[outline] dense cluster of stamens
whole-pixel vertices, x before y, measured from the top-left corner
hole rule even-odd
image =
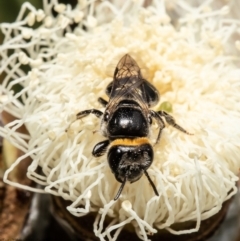
[[[74,9],[69,5],[59,4],[56,0],[44,1],[44,10],[38,10],[28,3],[24,3],[18,17],[14,23],[0,25],[6,39],[0,47],[1,64],[0,69],[6,76],[1,86],[0,108],[17,118],[0,130],[0,134],[25,153],[5,172],[4,181],[10,184],[37,192],[45,192],[60,196],[72,202],[66,209],[75,216],[83,216],[90,212],[98,212],[93,228],[96,235],[102,240],[115,240],[120,232],[127,223],[132,223],[137,235],[143,240],[148,240],[147,234],[165,228],[175,234],[190,233],[198,230],[201,221],[210,217],[221,209],[223,202],[235,194],[237,190],[235,184],[240,165],[239,157],[240,149],[240,99],[239,40],[233,45],[231,41],[240,32],[240,21],[226,17],[228,6],[215,10],[211,9],[215,1],[207,1],[195,8],[186,4],[184,0],[172,1],[154,0],[143,8],[143,1],[104,1],[82,0]],[[112,80],[113,70],[120,57],[129,52],[137,61],[142,69],[143,75],[161,92],[161,100],[158,107],[164,102],[171,103],[173,110],[172,114],[179,123],[195,135],[185,135],[170,127],[164,129],[160,143],[154,147],[155,156],[154,161],[148,171],[160,195],[155,196],[146,176],[132,184],[127,183],[118,201],[113,200],[119,185],[110,170],[105,156],[94,158],[91,154],[93,146],[103,138],[99,130],[99,121],[92,115],[76,122],[76,113],[84,109],[101,108],[96,98],[104,95],[107,84]],[[8,178],[9,173],[28,155],[33,159],[26,176],[44,186],[44,191],[12,182]],[[196,220],[196,229],[176,231],[169,227],[172,223]],[[112,217],[112,223],[104,230],[103,225],[106,216]],[[23,124],[30,134],[20,134],[17,130]],[[154,143],[156,125],[152,127],[151,141]],[[23,88],[18,92],[11,91],[17,84]],[[39,166],[42,170],[42,175],[36,171]]]

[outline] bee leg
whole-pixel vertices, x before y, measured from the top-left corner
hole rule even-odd
[[[76,115],[78,120],[79,119],[80,119],[90,114],[94,114],[96,117],[100,118],[103,114],[102,112],[96,109],[88,109],[90,110],[85,110],[80,112]]]
[[[98,102],[104,106],[105,108],[108,103],[107,101],[100,97],[98,98]]]
[[[166,127],[165,126],[164,122],[161,117],[159,113],[152,110],[151,111],[151,116],[156,119],[159,127],[159,130],[157,138],[155,144],[157,144],[159,142],[161,135],[162,130]]]
[[[114,201],[116,201],[119,197],[120,196],[125,185],[127,180],[127,175],[126,175],[123,182],[122,183],[118,191],[118,192],[114,198]]]
[[[155,185],[151,179],[147,171],[145,170],[144,172],[149,182],[153,189],[156,196],[159,196],[159,194],[157,190]]]
[[[92,154],[93,156],[98,157],[102,156],[105,153],[110,142],[109,140],[105,140],[103,141],[102,141],[96,144],[93,149]]]
[[[187,131],[176,123],[175,119],[170,115],[167,112],[163,111],[158,111],[158,113],[159,115],[164,117],[167,123],[180,131],[186,134],[191,135],[193,135]]]

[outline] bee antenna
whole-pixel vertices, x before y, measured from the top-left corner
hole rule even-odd
[[[116,196],[115,195],[114,201],[116,201],[119,197],[122,192],[123,189],[125,185],[127,179],[127,175],[126,175],[123,182],[120,187]]]
[[[146,170],[144,170],[144,172],[153,189],[155,193],[155,195],[159,196],[159,194],[154,183],[153,182],[150,177]]]

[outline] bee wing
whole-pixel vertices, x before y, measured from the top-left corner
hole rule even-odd
[[[120,79],[128,77],[137,76],[141,75],[140,69],[136,61],[128,54],[125,54],[120,60],[115,70],[114,77],[116,79]]]
[[[136,62],[130,55],[126,54],[120,60],[115,70],[114,75],[114,79],[112,83],[107,87],[107,92],[110,98],[110,105],[113,107],[117,105],[122,99],[126,99],[130,96],[141,105],[144,110],[147,106],[151,106],[155,105],[158,100],[158,92],[153,85],[151,85],[148,81],[144,80],[141,74],[140,68]]]
[[[120,60],[115,70],[114,75],[114,79],[112,83],[110,95],[110,101],[113,103],[118,103],[121,99],[126,98],[127,95],[132,95],[134,91],[138,91],[140,95],[141,93],[140,88],[139,88],[142,84],[144,80],[143,80],[140,69],[137,63],[136,62],[130,55],[126,54]]]

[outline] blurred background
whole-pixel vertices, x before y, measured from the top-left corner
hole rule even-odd
[[[29,1],[23,0],[0,0],[0,23],[7,22],[13,22],[16,18],[19,12],[21,6],[24,2],[28,2],[30,3],[38,9],[38,8],[42,8],[42,4],[43,0],[27,0]],[[77,2],[77,0],[59,0],[60,3],[70,4],[74,6]],[[1,44],[3,40],[3,36],[0,30],[0,42]]]
[[[0,23],[7,22],[13,22],[18,14],[21,6],[27,0],[0,0]],[[28,2],[29,2],[37,8],[42,8],[42,0],[28,0]],[[2,33],[0,31],[0,43],[2,43],[3,37]]]

